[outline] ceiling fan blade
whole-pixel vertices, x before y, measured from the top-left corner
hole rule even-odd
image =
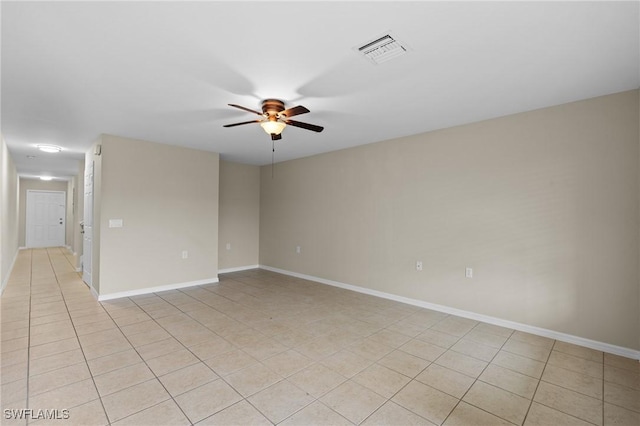
[[[319,126],[312,124],[297,121],[291,120],[284,120],[285,123],[292,126],[298,127],[317,132],[322,132],[324,128],[324,127]]]
[[[282,115],[286,116],[287,118],[290,117],[310,112],[306,107],[302,106],[297,106],[285,110],[280,112],[279,114]]]
[[[271,134],[271,138],[273,141],[282,139],[282,138],[281,134]]]
[[[233,107],[249,112],[262,116],[263,114],[260,112],[238,105],[234,104],[227,104],[232,107]]]
[[[223,125],[223,127],[233,127],[237,126],[242,125],[253,123],[258,123],[262,121],[263,120],[250,120],[252,121],[248,121],[236,123],[231,124]]]

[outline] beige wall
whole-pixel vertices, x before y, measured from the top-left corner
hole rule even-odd
[[[97,271],[100,295],[139,290],[152,287],[216,279],[218,268],[218,200],[219,154],[107,135],[101,137],[102,148],[101,167],[96,167],[97,201],[96,209],[100,216],[94,224],[99,224],[99,235],[94,237],[95,244],[99,244],[99,267],[94,261],[94,280]],[[123,228],[109,228],[109,219],[123,219]],[[188,251],[188,259],[181,259],[183,250]]]
[[[220,270],[234,268],[258,265],[259,239],[260,168],[256,166],[220,161],[219,227],[219,241],[218,246]],[[227,244],[231,246],[227,250]]]
[[[69,221],[68,200],[69,197],[67,192],[68,188],[68,181],[43,181],[38,179],[28,178],[20,178],[19,214],[19,243],[21,247],[26,247],[26,195],[28,190],[57,191],[65,192],[65,196],[67,201],[67,215],[66,230],[70,225]],[[69,244],[68,239],[65,244]]]
[[[640,309],[638,229],[639,209],[639,106],[637,90],[325,154],[278,164],[278,172],[271,180],[269,166],[261,169],[260,264],[403,296],[634,349],[640,348],[638,323]],[[465,267],[473,267],[473,279],[464,278]],[[424,261],[424,271],[416,272],[415,261]]]
[[[12,266],[17,254],[19,245],[18,226],[18,203],[19,183],[17,172],[4,140],[0,134],[0,293],[3,291],[7,283]]]

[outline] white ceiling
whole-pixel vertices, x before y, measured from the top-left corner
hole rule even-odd
[[[21,175],[50,174],[61,177],[77,173],[78,161],[99,134],[106,133],[218,152],[227,160],[259,165],[271,162],[271,138],[256,124],[224,129],[223,124],[256,119],[254,115],[226,106],[230,102],[259,110],[263,98],[280,98],[290,106],[302,104],[312,111],[295,119],[324,126],[322,134],[288,126],[276,147],[276,162],[622,91],[639,88],[639,2],[253,2],[2,2],[2,133]],[[353,49],[388,32],[409,47],[409,53],[386,63],[374,66]],[[37,143],[52,143],[65,148],[59,155],[36,152]]]

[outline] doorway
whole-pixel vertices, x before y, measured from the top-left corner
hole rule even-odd
[[[26,222],[25,243],[28,248],[55,247],[65,246],[66,194],[64,191],[27,190],[26,211]]]

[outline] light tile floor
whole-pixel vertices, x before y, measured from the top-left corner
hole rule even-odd
[[[1,336],[2,424],[26,424],[25,420],[9,420],[5,409],[68,409],[69,420],[30,420],[28,424],[127,425],[195,424],[208,425],[348,425],[352,424],[381,425],[441,424],[448,425],[640,425],[640,364],[636,361],[533,335],[260,270],[221,275],[220,283],[98,303],[73,269],[65,249],[21,250],[1,302]]]

